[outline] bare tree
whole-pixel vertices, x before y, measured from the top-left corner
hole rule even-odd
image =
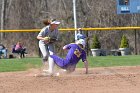
[[[0,7],[1,13],[0,18],[1,16],[1,29],[37,29],[41,28],[45,25],[42,24],[42,19],[47,18],[56,18],[56,19],[61,21],[60,29],[61,28],[72,28],[74,27],[72,7],[72,0],[0,0]],[[127,14],[117,15],[116,10],[116,0],[76,0],[76,7],[77,21],[78,27],[103,27],[134,26],[139,26],[140,24],[140,15],[136,14]],[[134,31],[127,31],[116,30],[112,31],[88,31],[90,32],[85,31],[85,34],[91,36],[96,33],[99,37],[100,42],[101,41],[102,48],[107,49],[111,49],[118,48],[119,46],[120,40],[122,35],[125,33],[128,38],[130,42],[130,45],[133,50],[134,46]],[[30,47],[30,51],[34,54],[37,52],[33,50],[38,49],[38,44],[36,38],[36,34],[37,36],[38,32],[35,32],[31,33],[4,33],[5,35],[4,36],[7,37],[6,40],[2,38],[3,36],[3,33],[0,34],[2,41],[4,41],[5,45],[10,46],[18,40],[22,40],[29,49]],[[61,43],[57,45],[58,48],[62,48],[60,46],[73,41],[74,37],[74,32],[61,32],[62,37],[63,39]],[[137,34],[138,38],[136,38],[140,41],[139,36],[140,38],[140,34],[139,33]],[[92,38],[90,38],[88,44],[92,43]],[[26,41],[25,38],[29,38]],[[138,43],[138,46],[140,46],[140,43]],[[62,49],[58,49],[56,50],[60,50]]]

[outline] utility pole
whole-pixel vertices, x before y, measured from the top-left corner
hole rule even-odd
[[[74,23],[74,28],[77,29],[77,25],[76,12],[76,0],[73,0],[73,11]],[[76,34],[77,36],[77,30],[75,30],[75,40],[77,40]]]
[[[1,30],[5,29],[4,28],[4,22],[5,18],[4,20],[5,16],[4,18],[5,14],[5,0],[2,0],[2,4],[1,15]],[[1,31],[0,35],[1,33],[1,38],[0,38],[2,43],[3,39],[3,33]]]

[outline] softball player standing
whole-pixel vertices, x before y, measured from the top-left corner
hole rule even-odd
[[[43,56],[42,60],[43,58],[43,63],[45,66],[46,61],[47,62],[49,55],[50,50],[52,52],[54,52],[54,42],[58,40],[59,34],[58,27],[60,23],[61,22],[56,21],[44,20],[43,22],[46,26],[42,29],[41,30],[37,37],[37,38],[39,41],[39,47]]]

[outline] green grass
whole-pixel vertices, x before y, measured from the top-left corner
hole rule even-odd
[[[41,62],[41,58],[25,58],[23,59],[0,59],[0,72],[5,72],[18,71],[22,71],[26,70],[30,68],[36,68],[41,67],[42,63]]]
[[[140,55],[132,55],[130,56],[106,56],[94,57],[90,56],[88,57],[89,65],[90,68],[95,67],[105,67],[120,66],[136,66],[140,65]],[[5,72],[20,71],[24,71],[31,68],[38,68],[42,66],[41,58],[26,58],[22,59],[0,59],[0,72]],[[84,67],[83,62],[79,62],[77,66],[79,68],[80,68]]]
[[[136,66],[140,65],[140,55],[133,55],[129,56],[107,56],[93,57],[92,56],[88,57],[89,65],[89,67],[105,67],[120,66]],[[77,66],[78,67],[83,67],[83,63],[81,62],[79,62]]]

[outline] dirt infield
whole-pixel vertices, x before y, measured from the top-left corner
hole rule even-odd
[[[77,70],[73,73],[68,75],[61,75],[58,77],[33,77],[34,74],[38,73],[38,70],[34,69],[28,71],[18,72],[12,72],[0,73],[0,93],[140,93],[140,66],[135,66],[133,67],[113,67],[99,68],[95,68],[89,69],[89,74],[87,75],[84,74],[84,69],[75,69]]]

